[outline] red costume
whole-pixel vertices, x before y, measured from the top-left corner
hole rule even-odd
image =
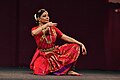
[[[35,53],[32,59],[30,66],[30,68],[34,70],[34,74],[45,75],[51,73],[53,73],[57,75],[66,74],[69,69],[70,71],[70,69],[73,65],[77,59],[80,53],[80,46],[74,43],[69,44],[67,43],[61,46],[57,46],[56,47],[55,42],[57,38],[61,38],[63,33],[57,28],[53,26],[54,27],[50,27],[48,31],[46,32],[48,33],[43,33],[42,31],[38,34],[34,36],[37,46],[36,52]],[[38,25],[37,27],[33,27],[32,30],[34,30],[38,28]]]

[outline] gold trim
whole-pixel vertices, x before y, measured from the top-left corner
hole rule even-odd
[[[54,50],[55,47],[51,47],[53,48],[43,49],[39,49],[43,52],[46,52]]]

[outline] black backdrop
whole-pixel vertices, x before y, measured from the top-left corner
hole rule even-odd
[[[34,40],[32,36],[31,35],[31,29],[35,24],[35,22],[33,16],[36,11],[42,8],[45,8],[49,13],[51,20],[51,21],[56,22],[58,23],[58,27],[61,31],[69,36],[73,37],[78,40],[85,44],[88,52],[88,56],[84,56],[80,55],[76,67],[79,69],[102,69],[107,70],[105,69],[115,70],[119,70],[120,68],[120,63],[117,62],[120,61],[119,40],[120,40],[119,33],[119,32],[115,30],[120,30],[120,28],[116,26],[120,26],[120,24],[114,22],[113,23],[114,19],[118,21],[119,20],[110,16],[115,16],[120,17],[119,14],[115,14],[114,12],[109,11],[108,7],[107,3],[108,4],[106,0],[54,0],[5,0],[1,0],[0,3],[0,8],[1,12],[0,19],[0,26],[1,24],[0,31],[0,36],[1,34],[0,43],[0,65],[1,67],[16,66],[28,67],[33,55],[36,48],[36,45]],[[59,39],[58,44],[62,44],[66,42],[64,42],[60,40]],[[115,24],[113,25],[111,27],[111,24]],[[111,51],[112,48],[113,51]],[[115,49],[116,52],[114,52]],[[111,30],[110,32],[108,31]]]

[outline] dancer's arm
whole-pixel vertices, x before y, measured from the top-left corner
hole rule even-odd
[[[61,39],[68,42],[75,43],[81,46],[82,48],[82,54],[85,55],[86,53],[86,49],[83,43],[80,42],[71,37],[68,36],[64,34],[63,33]]]
[[[39,34],[42,30],[45,31],[49,30],[48,29],[47,27],[56,26],[58,24],[56,23],[49,22],[45,24],[32,31],[32,36]]]

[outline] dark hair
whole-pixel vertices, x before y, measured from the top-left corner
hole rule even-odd
[[[44,9],[40,9],[36,14],[36,18],[40,17],[46,10]]]
[[[36,23],[38,26],[39,22],[37,18],[39,18],[46,10],[45,9],[41,9],[37,11],[38,12],[34,14],[34,19],[35,17]]]

